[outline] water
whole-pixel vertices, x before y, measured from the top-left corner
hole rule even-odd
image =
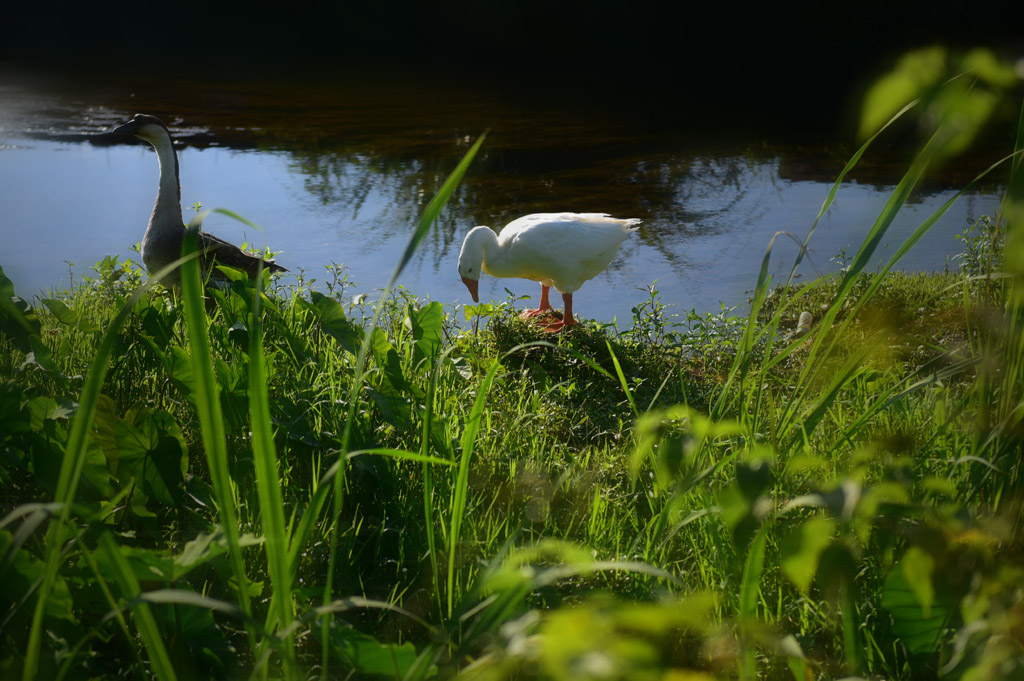
[[[263,227],[259,232],[217,214],[203,228],[226,239],[279,251],[278,263],[323,281],[327,264],[344,264],[357,293],[373,294],[386,283],[426,203],[476,136],[491,129],[480,157],[399,282],[417,295],[450,304],[471,303],[455,268],[464,233],[479,223],[498,227],[525,213],[570,210],[644,219],[642,229],[625,242],[613,264],[574,295],[578,315],[628,326],[632,307],[646,299],[645,287],[654,283],[674,310],[712,311],[745,303],[773,234],[784,230],[802,241],[849,152],[816,132],[733,130],[715,123],[675,125],[673,114],[610,102],[561,100],[550,94],[377,79],[330,83],[146,81],[60,88],[42,82],[0,82],[0,263],[24,298],[69,283],[69,267],[81,274],[107,254],[138,259],[130,248],[140,240],[155,196],[158,172],[155,156],[146,144],[97,145],[92,136],[141,111],[161,116],[177,138],[185,219],[193,203],[231,209]],[[820,225],[801,271],[805,277],[837,267],[830,259],[844,249],[855,252],[898,177],[889,152],[846,185]],[[996,210],[998,186],[967,194],[903,260],[903,269],[942,270],[959,246],[954,238],[972,219]],[[895,222],[877,257],[885,258],[963,183],[962,178],[938,177],[920,192]],[[505,300],[507,291],[536,298],[540,288],[530,281],[482,278],[480,299]],[[797,250],[792,240],[776,240],[771,272],[785,278]]]

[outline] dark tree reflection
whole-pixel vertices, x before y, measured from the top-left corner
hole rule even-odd
[[[800,121],[769,131],[734,129],[713,120],[698,121],[639,104],[563,98],[558,91],[533,92],[432,79],[419,82],[391,75],[376,78],[294,81],[240,81],[123,79],[117,82],[36,84],[34,91],[12,89],[0,90],[0,130],[18,130],[39,138],[84,141],[141,111],[162,117],[181,147],[223,147],[284,155],[288,171],[301,179],[308,200],[316,204],[326,225],[344,235],[360,229],[360,248],[378,249],[411,231],[426,205],[478,135],[489,129],[488,140],[419,252],[415,267],[437,269],[457,252],[463,235],[476,224],[497,228],[526,213],[555,211],[604,212],[646,221],[637,238],[623,246],[624,257],[643,248],[681,275],[735,232],[737,240],[770,238],[749,229],[785,201],[782,197],[797,183],[831,183],[853,150],[800,129]],[[850,176],[850,181],[880,188],[893,185],[906,165],[905,152],[881,147]],[[826,190],[813,205],[800,206],[799,216],[771,227],[802,234],[809,225]],[[933,177],[918,197],[956,185],[972,162],[951,165],[957,174]]]

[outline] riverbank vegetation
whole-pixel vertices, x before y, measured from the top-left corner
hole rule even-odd
[[[898,272],[899,259],[941,216],[941,208],[886,262],[872,259],[893,218],[932,165],[948,160],[978,131],[1014,78],[982,51],[959,59],[935,51],[912,55],[868,97],[864,146],[844,169],[818,217],[826,213],[846,174],[890,123],[919,113],[927,139],[862,244],[836,274],[800,285],[767,277],[771,246],[745,313],[675,314],[652,287],[639,298],[628,330],[587,322],[555,337],[517,318],[512,300],[454,309],[392,286],[376,302],[357,295],[340,267],[286,289],[225,270],[226,286],[202,288],[197,261],[185,255],[182,291],[151,285],[135,264],[108,258],[90,275],[30,306],[0,274],[0,450],[4,517],[0,526],[0,677],[31,679],[387,678],[714,679],[875,677],[989,679],[1024,676],[1024,546],[1021,542],[1024,422],[1024,173],[1019,172],[1024,126],[1013,154],[992,168],[1008,180],[1003,211],[964,226],[958,268],[933,275]],[[395,270],[396,280],[483,140],[438,191]]]

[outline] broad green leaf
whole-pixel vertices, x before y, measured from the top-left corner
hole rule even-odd
[[[89,442],[86,449],[84,462],[82,468],[82,484],[78,495],[82,499],[106,505],[114,494],[115,490],[111,483],[111,478],[106,457],[102,449],[94,442]]]
[[[751,501],[744,497],[736,485],[730,485],[721,489],[718,495],[719,517],[732,534],[734,541],[738,547],[746,547],[757,526],[757,521],[754,517]]]
[[[806,681],[813,678],[808,669],[808,660],[796,638],[792,635],[786,635],[779,643],[779,650],[786,656],[787,662],[795,681]]]
[[[822,553],[832,541],[836,526],[835,522],[830,517],[816,517],[805,521],[791,531],[781,543],[781,567],[783,572],[798,589],[805,595],[810,594],[810,588],[818,568],[819,561]]]
[[[413,360],[413,365],[417,366],[424,361],[432,363],[436,358],[442,343],[442,339],[444,316],[442,304],[434,301],[415,311],[411,305],[406,320],[407,326],[411,328],[415,342]]]
[[[470,321],[476,316],[485,317],[494,313],[495,307],[492,303],[481,303],[476,305],[465,305],[463,308],[465,319],[466,321]]]
[[[28,433],[31,429],[31,415],[26,403],[26,397],[24,391],[14,381],[2,381],[0,385],[0,430],[8,439]]]
[[[32,366],[36,367],[63,388],[66,389],[69,383],[68,379],[59,369],[53,359],[51,351],[38,336],[34,335],[28,338],[29,350],[21,367],[22,371]]]
[[[956,156],[967,149],[999,103],[999,97],[994,93],[978,88],[969,88],[965,86],[959,88],[947,87],[935,99],[931,107],[941,118],[945,132],[939,152],[942,156]]]
[[[67,439],[66,420],[72,417],[78,409],[77,404],[65,398],[58,400],[51,397],[37,397],[27,401],[28,426],[40,436],[34,439],[30,452],[31,467],[37,483],[49,490],[55,490],[63,458],[63,446]],[[107,500],[113,492],[111,486],[107,460],[102,449],[94,442],[88,442],[85,450],[81,473],[86,484],[76,497],[77,502],[94,502]],[[12,431],[19,429],[15,424]]]
[[[70,418],[75,412],[77,405],[65,400],[59,401],[52,397],[36,397],[29,400],[27,404],[30,417],[30,426],[33,431],[45,431],[47,421],[63,421]]]
[[[111,470],[116,476],[120,455],[116,437],[116,426],[119,419],[115,402],[110,397],[101,394],[97,396],[94,416],[91,433],[92,440],[103,450]]]
[[[763,526],[749,546],[742,576],[739,611],[740,617],[752,618],[756,615],[757,597],[760,590],[759,586],[764,564],[767,536],[767,532]]]
[[[154,583],[169,584],[180,576],[176,571],[173,559],[166,552],[161,550],[119,545],[118,550],[120,557],[115,560],[138,580],[150,584]],[[102,551],[98,551],[93,555],[104,575],[112,575],[117,568],[114,557]]]
[[[29,339],[33,336],[37,336],[40,332],[40,323],[36,314],[30,305],[15,294],[13,284],[0,267],[0,334],[9,337],[19,349],[26,353],[30,351]]]
[[[55,299],[43,299],[42,302],[54,315],[60,323],[77,328],[86,333],[95,333],[99,331],[99,327],[92,321],[84,318],[81,314],[68,308],[66,304],[59,300]]]
[[[237,651],[225,635],[225,630],[214,617],[215,613],[238,619],[245,618],[237,606],[205,596],[185,588],[179,587],[147,591],[138,595],[137,602],[152,605],[152,614],[163,630],[175,633],[168,641],[169,651],[179,672],[189,678],[234,676],[239,672],[239,657]]]
[[[762,458],[758,458],[753,460],[736,463],[736,479],[737,487],[746,499],[752,502],[762,495],[772,483],[772,466],[769,460]]]
[[[161,302],[155,304],[151,298],[143,298],[135,310],[139,317],[143,330],[162,355],[163,349],[169,346],[174,336],[174,324],[177,316],[176,311]]]
[[[215,268],[226,278],[233,283],[239,282],[244,284],[249,282],[249,275],[245,272],[239,269],[224,265],[216,265]]]
[[[4,604],[0,611],[5,612],[5,617],[14,617],[14,610],[18,611],[17,621],[24,627],[30,620],[31,608],[24,608],[24,601],[31,601],[35,599],[35,587],[43,575],[44,563],[22,548],[13,549],[13,555],[7,559],[7,567],[0,580],[0,604]],[[73,616],[73,603],[66,580],[58,574],[50,590],[46,604],[46,616],[71,620]],[[0,556],[6,556],[14,536],[8,531],[0,531]]]
[[[470,361],[465,356],[460,356],[452,358],[452,365],[460,376],[467,381],[471,379],[473,375],[473,367]]]
[[[938,648],[950,617],[954,614],[953,609],[941,597],[932,604],[930,612],[926,613],[913,585],[909,583],[904,566],[901,564],[892,570],[884,585],[882,595],[882,606],[889,612],[893,619],[893,631],[911,655],[918,654],[932,653]],[[911,574],[922,571],[920,566],[910,570]]]
[[[249,331],[245,324],[239,320],[230,326],[227,333],[228,339],[240,349],[247,352],[250,340],[249,335]]]
[[[907,584],[914,593],[925,617],[930,617],[935,595],[933,580],[933,575],[935,567],[935,561],[931,555],[917,546],[910,546],[900,563],[900,568]]]
[[[408,429],[411,425],[412,404],[408,398],[390,389],[382,391],[367,388],[368,392],[380,411],[382,416],[386,422],[401,430]]]
[[[211,533],[201,534],[187,543],[181,553],[173,559],[175,579],[179,579],[185,574],[193,569],[228,553],[228,547],[223,532],[218,529]],[[239,537],[238,543],[240,548],[245,548],[262,544],[263,540],[251,534],[244,534]]]
[[[170,348],[170,352],[166,355],[168,364],[164,366],[169,378],[189,400],[194,402],[195,381],[191,358],[183,348],[175,345]]]
[[[403,678],[418,656],[411,642],[399,645],[382,643],[368,635],[349,628],[339,627],[332,635],[332,647],[335,653],[350,664],[358,676],[371,675],[392,678]]]
[[[334,338],[349,353],[356,355],[363,340],[363,329],[346,318],[342,307],[336,300],[315,291],[310,296],[311,304],[306,305],[317,318],[323,331]]]
[[[418,397],[422,397],[422,391],[408,381],[402,369],[401,359],[394,347],[387,338],[382,329],[375,327],[372,334],[372,350],[375,362],[382,370],[387,381],[394,390]]]
[[[1012,65],[999,60],[991,50],[984,48],[974,48],[965,55],[962,61],[963,67],[990,85],[999,88],[1010,88],[1016,82],[1017,76]]]
[[[815,581],[823,588],[830,591],[848,591],[848,585],[852,584],[856,578],[859,566],[859,562],[851,548],[846,542],[837,540],[829,543],[821,552],[818,562],[818,570]]]
[[[227,431],[235,433],[246,429],[249,422],[249,407],[248,383],[242,378],[247,370],[248,362],[234,362],[229,364],[220,358],[215,361],[218,394],[223,421]]]
[[[179,508],[184,500],[184,477],[188,469],[187,448],[183,435],[171,415],[165,412],[158,412],[147,408],[138,411],[132,422],[120,419],[115,426],[115,439],[118,446],[120,461],[143,488],[145,493],[167,507]]]
[[[893,71],[879,79],[870,89],[864,99],[860,127],[860,137],[865,138],[872,134],[888,120],[895,113],[911,101],[921,96],[926,89],[933,87],[945,76],[947,51],[940,47],[931,47],[912,52],[901,58]]]

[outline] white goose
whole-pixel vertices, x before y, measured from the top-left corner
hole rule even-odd
[[[181,250],[185,229],[181,208],[178,161],[168,129],[157,117],[140,113],[105,136],[118,137],[131,135],[149,143],[156,150],[160,168],[158,195],[141,246],[141,257],[148,271],[153,273],[181,257]],[[199,231],[200,262],[205,272],[211,270],[213,264],[218,263],[239,269],[254,277],[258,270],[261,258],[243,251],[237,247],[208,233]],[[288,271],[271,260],[263,260],[263,267],[273,272]],[[179,283],[181,274],[176,271],[167,277],[167,283]]]
[[[525,278],[539,282],[543,288],[538,309],[524,311],[520,316],[526,318],[543,314],[553,310],[549,302],[549,288],[553,287],[562,294],[564,305],[563,318],[546,325],[545,331],[556,332],[575,324],[572,308],[572,294],[585,282],[605,269],[628,234],[634,231],[642,221],[638,219],[618,219],[599,213],[540,213],[525,216],[511,222],[497,235],[489,227],[481,226],[472,229],[465,238],[459,257],[459,272],[474,301],[478,303],[478,285],[481,272],[499,277]]]

